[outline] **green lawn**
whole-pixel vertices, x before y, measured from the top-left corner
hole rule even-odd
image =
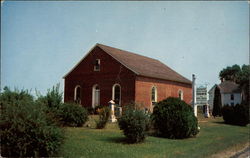
[[[124,136],[116,123],[110,124],[103,130],[94,129],[93,115],[90,120],[91,127],[73,128],[65,128],[66,135],[66,139],[59,156],[76,158],[80,157],[87,158],[123,158],[157,158],[190,157],[194,158],[207,157],[217,153],[228,149],[237,148],[248,142],[249,138],[248,133],[249,129],[249,125],[246,127],[232,126],[223,124],[222,118],[199,119],[200,133],[194,138],[179,140],[174,140],[149,136],[144,143],[136,144],[128,144],[124,143]]]

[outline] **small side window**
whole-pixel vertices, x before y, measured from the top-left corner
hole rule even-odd
[[[153,106],[156,104],[157,100],[157,91],[156,87],[152,87],[151,92],[151,102]]]
[[[231,100],[234,100],[234,94],[231,94]]]
[[[100,71],[100,59],[96,59],[94,65],[94,71]]]
[[[178,94],[179,99],[183,100],[183,92],[184,91],[180,90],[179,89]]]

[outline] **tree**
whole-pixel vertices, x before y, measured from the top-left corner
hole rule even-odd
[[[239,84],[241,89],[242,89],[243,98],[243,103],[249,105],[249,83],[250,69],[250,65],[247,65],[243,64],[241,68],[240,66],[236,64],[232,66],[229,66],[220,71],[219,76],[221,80],[227,80],[235,82]]]
[[[214,117],[217,116],[221,116],[221,107],[222,109],[221,97],[220,90],[218,86],[217,87],[216,85],[214,94],[213,107],[214,105],[213,109],[212,114]]]
[[[221,70],[219,75],[220,79],[228,80],[236,82],[239,82],[240,78],[239,77],[241,73],[241,67],[238,65],[236,64],[230,67],[229,65],[226,69],[225,67],[222,71]]]

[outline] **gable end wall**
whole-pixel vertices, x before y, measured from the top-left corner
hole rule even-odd
[[[98,47],[96,47],[70,72],[65,78],[64,102],[74,102],[74,90],[77,85],[81,85],[81,103],[83,106],[90,107],[92,106],[92,89],[95,84],[98,84],[100,88],[100,105],[107,106],[109,101],[112,99],[112,89],[113,85],[117,83],[121,85],[121,91],[122,95],[121,97],[122,105],[132,101],[135,99],[135,74],[128,69],[113,58],[108,54]],[[94,71],[94,63],[95,59],[100,59],[100,65],[101,63],[100,71]]]

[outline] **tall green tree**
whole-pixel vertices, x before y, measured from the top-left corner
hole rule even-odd
[[[221,116],[221,107],[222,109],[221,97],[220,90],[218,86],[216,86],[215,89],[214,96],[213,105],[213,109],[212,114],[214,117],[217,116]]]
[[[249,90],[250,84],[249,86],[250,80],[249,82],[250,74],[250,65],[242,65],[240,76],[240,81],[239,83],[242,90],[243,102],[244,104],[249,105],[250,96],[249,95]]]

